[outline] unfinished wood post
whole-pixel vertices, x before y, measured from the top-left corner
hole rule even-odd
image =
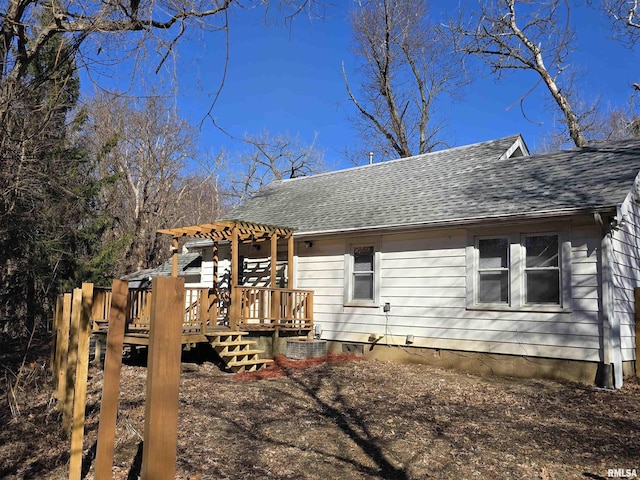
[[[292,234],[288,237],[287,252],[287,288],[292,291],[294,287],[294,264],[294,239]],[[293,300],[294,296],[293,292],[289,294],[286,313],[287,319],[292,320],[293,318],[293,308],[294,304]]]
[[[73,415],[71,438],[71,449],[69,475],[69,480],[80,480],[82,472],[83,446],[88,373],[90,338],[90,320],[92,311],[93,293],[93,284],[83,282],[81,292],[81,313],[78,332],[78,347],[74,394]]]
[[[305,322],[309,327],[313,329],[313,315],[314,293],[315,292],[311,291],[308,293],[306,305],[306,317]]]
[[[78,345],[82,311],[82,290],[78,288],[73,290],[71,313],[71,318],[69,340],[69,346],[65,376],[66,376],[66,383],[64,392],[63,407],[63,429],[65,434],[69,434],[72,420],[73,397],[77,363],[78,357]]]
[[[640,377],[640,317],[640,288],[634,288],[635,312],[635,372],[637,377]]]
[[[233,330],[238,330],[239,321],[241,309],[241,301],[240,290],[238,287],[238,263],[239,257],[238,250],[239,236],[237,227],[234,226],[232,230],[231,259],[231,293],[231,304],[229,310],[229,316],[230,328]]]
[[[294,289],[294,270],[293,272],[294,267],[293,262],[294,264],[294,241],[293,234],[291,234],[288,239],[287,252],[287,289]]]
[[[210,318],[212,326],[216,326],[219,315],[218,309],[219,307],[218,274],[219,254],[218,243],[214,240],[213,249],[213,297],[211,302],[210,300]]]
[[[57,353],[58,345],[58,331],[63,318],[63,303],[64,295],[58,295],[56,303],[56,308],[54,314],[52,328],[52,332],[50,366],[50,370],[53,378],[54,388],[57,388],[58,376],[58,351]]]
[[[128,282],[120,280],[114,280],[112,289],[113,293],[109,315],[109,328],[107,334],[107,340],[101,405],[95,468],[95,480],[111,480],[113,473],[112,471],[119,391],[125,323],[127,314],[128,290]]]
[[[272,299],[271,300],[271,310],[270,314],[272,321],[276,329],[280,320],[279,303],[279,293],[277,290],[277,244],[278,238],[277,234],[272,234],[270,244],[270,283]]]
[[[178,250],[179,246],[177,238],[173,238],[171,247],[172,251],[172,277],[177,277],[178,275]]]
[[[270,247],[270,288],[277,288],[277,247],[278,237],[276,233],[271,236]]]
[[[69,347],[69,338],[71,317],[72,297],[72,293],[65,293],[63,296],[63,311],[61,320],[58,325],[56,354],[57,358],[56,362],[57,368],[56,376],[57,376],[57,395],[59,410],[63,408],[66,390],[67,374],[68,353]]]
[[[104,320],[102,313],[104,310],[104,306],[106,294],[104,290],[94,289],[94,295],[92,304],[91,321],[93,321],[92,328],[93,332],[99,332],[99,323],[95,320]],[[93,363],[99,365],[101,353],[101,343],[99,334],[94,336],[94,354]]]
[[[145,421],[141,476],[142,480],[171,480],[175,479],[177,430],[182,329],[185,301],[184,278],[155,277],[152,286],[152,304],[149,340],[147,382],[145,406]]]

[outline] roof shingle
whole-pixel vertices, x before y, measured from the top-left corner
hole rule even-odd
[[[640,141],[625,141],[526,157],[500,158],[521,136],[517,135],[505,138],[402,159],[306,177],[273,182],[262,189],[253,197],[234,209],[226,218],[296,227],[299,233],[318,233],[410,225],[465,222],[506,216],[523,217],[548,212],[556,213],[612,207],[623,201],[640,169]]]

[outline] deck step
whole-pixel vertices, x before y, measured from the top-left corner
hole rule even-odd
[[[227,366],[237,373],[249,371],[256,371],[266,367],[266,365],[273,363],[273,360],[269,359],[255,359],[257,360],[252,360],[232,362],[228,362]]]
[[[248,349],[246,350],[242,350],[230,352],[218,352],[218,354],[222,357],[233,357],[253,355],[259,355],[265,352],[264,350]]]
[[[258,359],[254,360],[250,360],[233,362],[229,362],[229,366],[251,365],[264,364],[268,364],[273,363],[273,359]]]
[[[229,340],[229,338],[234,339],[234,337],[238,337],[235,339],[241,339],[241,337],[249,334],[249,332],[212,332],[210,331],[205,333],[210,340],[214,340],[216,338],[220,341],[224,340]]]
[[[255,371],[261,369],[274,361],[270,359],[261,359],[259,356],[265,351],[255,348],[257,342],[255,341],[241,338],[249,332],[208,332],[206,335],[210,344],[216,351],[220,357],[232,371],[236,372]]]
[[[239,340],[237,341],[210,341],[209,343],[214,347],[234,347],[251,346],[256,344],[256,341],[246,340]]]

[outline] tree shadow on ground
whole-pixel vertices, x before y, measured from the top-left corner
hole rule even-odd
[[[143,444],[142,440],[138,445],[137,450],[130,469],[128,473],[127,480],[136,480],[140,477],[142,464]]]
[[[293,449],[315,455],[324,460],[334,460],[345,466],[351,465],[361,475],[388,480],[407,480],[411,478],[408,469],[415,459],[403,462],[392,460],[392,449],[385,447],[385,438],[377,437],[371,430],[366,417],[350,405],[348,394],[343,393],[341,386],[331,383],[328,376],[316,375],[309,377],[286,372],[287,379],[300,391],[300,396],[280,390],[275,383],[273,402],[286,402],[288,408],[296,412],[305,411],[305,417],[316,424],[321,420],[335,426],[344,434],[344,438],[336,437],[332,443],[336,450],[331,452],[327,444],[315,445],[313,440],[308,443],[301,444],[298,437],[276,438],[284,413],[276,415],[260,415],[261,406],[242,407],[241,411],[248,415],[243,417],[224,415],[223,420],[229,427],[228,432],[232,432],[235,443],[253,445],[253,451],[257,453],[261,449],[268,451],[270,446],[281,448],[285,450]],[[252,465],[246,455],[242,460],[242,468],[254,471],[267,467],[256,460]],[[351,454],[354,445],[364,454]],[[300,424],[300,434],[305,430]]]
[[[354,409],[348,406],[348,402],[341,390],[340,386],[335,386],[335,392],[333,396],[333,401],[337,406],[323,400],[319,394],[321,382],[305,382],[303,378],[292,376],[287,371],[287,377],[314,401],[321,416],[331,421],[371,459],[378,467],[377,476],[386,479],[408,480],[409,476],[405,468],[397,467],[388,459],[385,450],[378,442],[362,416]],[[318,380],[322,377],[314,377]]]

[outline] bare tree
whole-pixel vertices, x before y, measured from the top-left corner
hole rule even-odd
[[[196,156],[194,129],[181,119],[157,97],[135,102],[123,97],[100,95],[91,107],[91,134],[93,149],[100,160],[98,168],[100,177],[113,179],[103,184],[102,195],[103,207],[114,221],[112,230],[107,234],[105,241],[118,243],[122,247],[116,274],[155,266],[164,259],[162,240],[156,234],[157,229],[171,227],[188,220],[197,223],[202,219],[209,221],[218,215],[220,206],[216,179],[211,175],[201,177],[196,174],[187,175],[188,166]]]
[[[386,158],[406,157],[431,151],[442,142],[440,135],[441,126],[432,115],[435,100],[442,94],[453,93],[460,84],[461,72],[443,30],[438,24],[429,21],[426,0],[372,0],[368,2],[361,2],[351,11],[351,28],[353,32],[354,53],[360,61],[359,70],[363,80],[357,92],[352,88],[343,64],[343,75],[348,95],[359,114],[354,121],[369,149],[379,149]]]
[[[146,42],[158,42],[170,50],[189,28],[226,29],[226,12],[233,7],[243,8],[269,4],[269,0],[249,0],[245,3],[234,0],[205,0],[198,2],[187,0],[178,0],[170,2],[129,0],[113,0],[106,2],[95,2],[91,0],[12,0],[1,7],[0,34],[0,72],[2,80],[16,80],[24,74],[33,60],[53,35],[60,34],[70,34],[75,40],[74,46],[79,49],[82,43],[89,42],[99,46],[100,50],[96,50],[93,59],[98,59],[99,55],[111,55],[112,60],[119,55],[128,56]],[[288,19],[307,9],[312,10],[316,0],[278,0],[279,5]],[[43,22],[39,12],[45,7],[53,8],[53,14]],[[124,44],[113,42],[114,37],[120,40],[133,40]],[[135,36],[126,36],[131,32]]]
[[[588,142],[585,133],[590,127],[589,123],[595,110],[594,105],[586,105],[578,111],[573,85],[569,59],[573,44],[574,35],[569,25],[569,3],[565,0],[553,0],[542,2],[531,2],[512,0],[502,0],[498,2],[481,2],[479,11],[469,21],[462,17],[451,25],[458,51],[475,56],[483,61],[489,68],[491,73],[501,77],[506,71],[521,70],[533,72],[545,86],[561,114],[570,139],[577,146],[585,146]],[[534,89],[524,95],[523,99]]]
[[[217,170],[211,171],[203,169],[199,170],[185,177],[181,180],[184,190],[178,210],[176,214],[174,225],[195,225],[203,223],[209,223],[215,221],[226,211],[226,207],[223,202],[223,197],[224,193],[221,187],[221,184]]]
[[[323,152],[315,147],[315,140],[310,144],[304,143],[299,136],[292,137],[287,133],[273,136],[266,130],[257,135],[246,134],[244,140],[251,150],[236,154],[228,167],[229,171],[228,175],[229,181],[228,190],[234,204],[250,196],[263,186],[275,180],[299,177],[321,172],[324,168]]]
[[[621,39],[631,46],[635,45],[640,37],[640,0],[601,0],[602,7],[609,16],[613,20],[614,32],[617,38]]]

